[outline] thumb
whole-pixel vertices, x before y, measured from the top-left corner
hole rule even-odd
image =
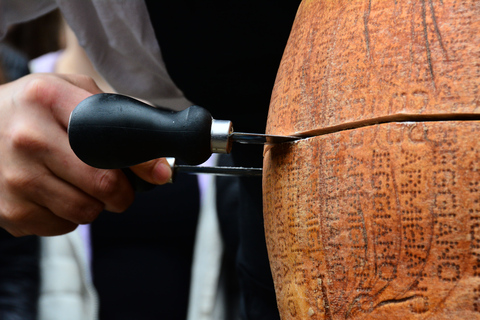
[[[137,176],[146,181],[152,184],[161,185],[170,182],[172,175],[172,171],[169,164],[165,158],[159,158],[130,167],[130,168]]]

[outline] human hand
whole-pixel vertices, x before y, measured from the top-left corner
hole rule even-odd
[[[45,236],[63,234],[74,230],[77,225],[92,222],[103,209],[115,212],[123,211],[133,202],[134,192],[125,175],[119,170],[103,170],[94,168],[85,164],[75,156],[68,143],[67,128],[70,113],[78,103],[89,96],[101,92],[90,77],[77,75],[34,74],[20,79],[0,87],[0,226],[15,236],[33,234]],[[169,170],[162,166],[163,160],[155,160],[148,164],[143,164],[132,170],[145,180],[157,184],[166,183],[169,178]]]

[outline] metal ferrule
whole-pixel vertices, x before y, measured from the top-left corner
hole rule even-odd
[[[233,129],[232,122],[227,120],[218,120],[212,119],[211,134],[211,153],[230,153],[232,147],[232,143],[230,138],[230,134],[233,133]]]
[[[172,157],[167,157],[165,158],[167,161],[168,165],[169,165],[172,172],[172,175],[168,183],[173,183],[173,182],[175,178],[176,171],[175,169],[176,163],[176,159]]]

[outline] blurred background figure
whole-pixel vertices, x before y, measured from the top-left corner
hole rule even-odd
[[[196,176],[177,176],[175,183],[137,194],[134,204],[125,212],[118,214],[104,211],[92,225],[81,226],[75,231],[67,235],[42,239],[42,283],[39,304],[39,319],[51,320],[60,319],[152,319],[185,319],[187,313],[193,250],[199,205],[198,182]],[[60,20],[58,33],[59,43],[65,44],[57,50],[30,61],[31,72],[50,72],[72,74],[83,74],[91,77],[103,92],[113,92],[113,90],[94,68],[74,34],[64,21]],[[169,204],[161,207],[157,203]]]
[[[39,266],[40,244],[39,236],[31,236],[16,238],[0,228],[0,320],[30,320],[37,319],[37,302],[39,294],[40,278]],[[20,25],[12,27],[4,40],[0,42],[0,84],[13,81],[29,73],[28,61],[52,50],[57,50],[61,47],[60,38],[50,36],[58,32],[59,12],[53,12],[33,22],[29,25]]]
[[[185,319],[187,314],[193,253],[199,207],[199,190],[197,176],[182,175],[176,178],[175,183],[137,194],[135,203],[125,212],[121,214],[104,211],[92,225],[80,225],[74,232],[61,236],[15,238],[0,228],[0,319],[78,320],[101,319]],[[38,19],[14,26],[0,45],[0,53],[5,65],[0,75],[3,82],[12,81],[29,73],[46,72],[83,74],[90,76],[103,92],[114,92],[107,82],[96,72],[76,38],[57,10]],[[170,204],[159,209],[158,203]]]

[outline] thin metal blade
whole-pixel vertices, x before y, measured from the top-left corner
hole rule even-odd
[[[229,138],[236,142],[246,144],[275,144],[295,141],[301,139],[301,137],[291,136],[269,135],[263,134],[245,133],[239,132],[235,132],[231,134],[230,133]]]
[[[181,172],[192,174],[208,174],[226,176],[262,176],[262,168],[238,167],[226,167],[218,166],[214,167],[208,166],[201,166],[179,165],[174,165],[174,173]]]

